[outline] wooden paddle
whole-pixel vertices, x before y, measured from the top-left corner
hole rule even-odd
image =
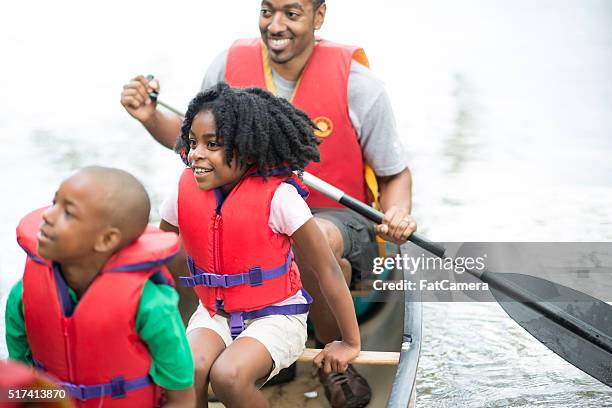
[[[368,351],[361,351],[355,359],[351,361],[351,364],[374,365],[398,365],[400,352],[390,352]],[[311,363],[317,354],[318,355],[323,349],[317,349],[307,348],[298,359],[297,361],[303,363]]]

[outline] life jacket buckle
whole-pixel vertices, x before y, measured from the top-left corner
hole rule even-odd
[[[230,315],[230,319],[229,323],[230,329],[230,333],[233,340],[244,330],[244,323],[243,316],[242,312],[231,312]]]
[[[220,287],[227,288],[230,286],[228,280],[228,275],[210,274],[207,275],[208,279],[207,286],[212,287]]]
[[[111,387],[111,395],[112,399],[124,398],[127,394],[125,386],[125,380],[123,376],[119,376],[114,378],[112,378],[110,383]]]
[[[81,385],[77,385],[70,383],[62,382],[58,383],[67,391],[71,397],[77,399],[81,401],[85,401],[86,400],[85,391],[85,387]]]
[[[249,268],[249,282],[251,287],[260,286],[263,282],[263,273],[261,267],[257,266],[255,267]]]
[[[191,277],[187,277],[181,276],[179,278],[179,285],[183,287],[193,287],[197,285],[195,278]]]

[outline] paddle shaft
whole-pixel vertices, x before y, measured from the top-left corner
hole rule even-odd
[[[397,365],[399,362],[399,352],[389,352],[367,351],[361,351],[357,357],[351,361],[351,364],[372,365]],[[312,362],[316,355],[317,355],[323,350],[319,349],[306,348],[297,361],[304,363]]]
[[[382,223],[384,215],[380,212],[356,199],[346,194],[341,190],[335,187],[313,175],[304,171],[303,176],[304,183],[333,200],[357,212],[372,221],[378,224]],[[444,259],[445,248],[416,234],[411,234],[408,240],[420,247]]]
[[[513,283],[506,280],[502,277],[490,272],[482,272],[467,270],[470,274],[494,287],[517,301],[524,303],[553,321],[559,324],[583,338],[607,351],[612,353],[612,338],[594,327],[583,322],[551,303],[547,302]],[[357,212],[375,223],[381,224],[384,214],[348,195],[339,189],[308,173],[304,172],[304,182],[309,186],[330,198]],[[422,237],[413,234],[408,238],[411,242],[441,258],[445,258],[445,249],[440,245],[432,242]]]

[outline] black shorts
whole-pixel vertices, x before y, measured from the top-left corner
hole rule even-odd
[[[343,257],[348,260],[352,268],[351,286],[368,276],[372,273],[373,263],[374,258],[378,256],[378,245],[376,241],[376,236],[373,223],[351,210],[345,209],[313,208],[311,211],[315,217],[324,219],[333,223],[341,232],[344,244]]]

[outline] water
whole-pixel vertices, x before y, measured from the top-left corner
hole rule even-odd
[[[348,2],[330,2],[326,24],[320,35],[339,41],[360,44],[367,50],[374,70],[387,83],[414,178],[414,211],[422,233],[438,241],[612,241],[612,161],[607,158],[612,148],[612,23],[612,3],[606,0],[384,1],[355,0]],[[2,205],[0,212],[0,297],[3,305],[10,288],[21,274],[24,258],[14,241],[14,226],[25,212],[48,203],[57,185],[73,168],[94,163],[125,168],[143,180],[157,206],[175,181],[181,165],[174,155],[151,141],[139,124],[130,119],[118,103],[121,84],[137,73],[153,73],[161,80],[164,99],[182,109],[197,89],[208,63],[236,37],[255,36],[258,2],[246,2],[241,10],[232,2],[107,2],[95,4],[72,1],[3,2],[0,6],[0,44],[3,54],[0,82],[0,149]],[[419,405],[430,407],[593,407],[612,406],[611,390],[577,370],[530,337],[495,304],[425,304],[424,344],[418,381]]]

